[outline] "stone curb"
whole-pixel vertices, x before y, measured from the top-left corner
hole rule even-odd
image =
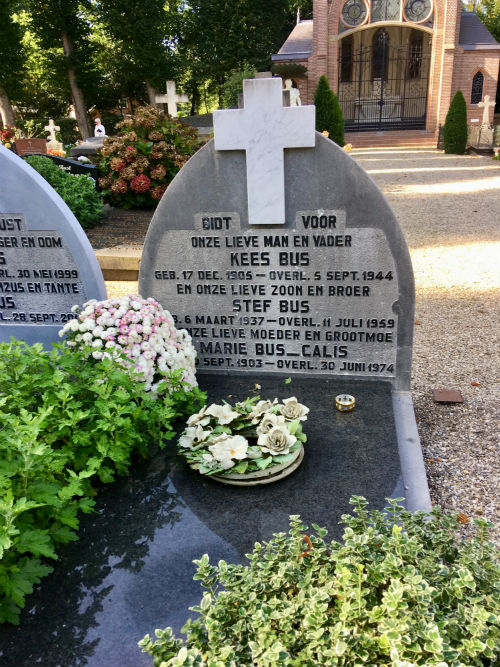
[[[393,407],[404,489],[407,509],[412,512],[421,510],[427,512],[431,511],[432,507],[423,456],[413,406],[411,393],[407,391],[393,391]]]
[[[138,248],[121,248],[109,248],[96,250],[95,253],[105,280],[118,281],[137,281],[138,279],[140,262],[142,253],[142,249]]]

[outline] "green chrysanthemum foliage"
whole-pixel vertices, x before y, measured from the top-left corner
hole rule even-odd
[[[175,638],[170,628],[156,631],[156,642],[147,635],[138,645],[151,654],[157,667],[197,666],[202,667],[317,667],[321,665],[351,667],[463,667],[500,665],[500,554],[488,539],[488,523],[478,520],[476,536],[463,542],[456,536],[457,518],[443,514],[440,509],[412,514],[397,503],[403,499],[390,500],[386,512],[368,511],[365,498],[354,496],[351,500],[355,510],[353,515],[343,515],[345,529],[342,542],[325,542],[326,531],[313,524],[315,534],[310,534],[297,515],[290,517],[290,534],[278,533],[266,544],[256,543],[247,565],[234,565],[221,561],[214,567],[206,554],[197,562],[198,570],[195,579],[199,579],[206,590],[199,606],[191,609],[201,615],[195,620],[189,620],[182,630],[188,637],[183,641]]]
[[[453,98],[448,111],[443,128],[443,145],[446,154],[464,154],[467,143],[467,116],[466,103],[462,91],[458,90]]]
[[[336,95],[330,88],[327,78],[323,75],[319,79],[315,94],[314,101],[316,108],[316,130],[319,132],[328,131],[330,139],[340,146],[344,146],[344,118]]]
[[[133,455],[145,457],[152,442],[163,446],[175,433],[171,424],[176,418],[193,412],[205,396],[197,389],[187,390],[181,380],[182,372],[173,372],[170,378],[172,393],[154,398],[145,389],[112,359],[90,362],[85,352],[57,344],[50,353],[39,344],[30,347],[23,342],[13,340],[0,345],[0,622],[17,623],[27,595],[31,593],[35,584],[52,571],[51,563],[56,559],[60,544],[76,540],[80,513],[92,512],[93,498],[101,484],[112,482],[116,475],[127,475]]]

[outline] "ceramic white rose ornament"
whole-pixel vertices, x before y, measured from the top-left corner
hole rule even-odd
[[[307,439],[302,430],[302,425],[307,419],[309,408],[299,402],[295,396],[279,402],[277,398],[273,400],[261,400],[259,395],[231,406],[228,402],[205,406],[197,413],[190,416],[185,430],[178,440],[178,452],[185,457],[190,467],[202,474],[227,484],[246,486],[268,483],[289,475],[300,465],[304,454],[303,445]]]

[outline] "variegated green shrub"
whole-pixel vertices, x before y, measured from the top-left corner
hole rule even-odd
[[[476,537],[463,541],[456,536],[457,520],[436,509],[429,514],[419,512],[412,514],[397,503],[402,499],[391,500],[386,512],[369,511],[364,497],[351,498],[355,514],[342,516],[345,527],[343,542],[325,542],[326,530],[314,525],[315,534],[308,535],[298,516],[292,516],[289,535],[278,533],[266,544],[256,543],[247,565],[232,565],[221,561],[214,567],[206,554],[197,562],[198,571],[196,575],[206,590],[199,606],[191,609],[201,616],[185,625],[186,640],[175,639],[170,628],[156,631],[157,641],[147,636],[138,644],[153,656],[156,667],[196,666],[201,667],[316,667],[333,666],[356,667],[464,667],[500,665],[500,574],[499,553],[488,539],[488,524],[483,520],[477,522]]]

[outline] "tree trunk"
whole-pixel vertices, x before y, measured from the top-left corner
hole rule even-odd
[[[160,104],[157,103],[155,99],[156,97],[156,91],[155,89],[149,81],[146,81],[146,88],[150,105],[151,105],[157,108],[160,108]]]
[[[82,138],[85,139],[91,136],[91,129],[86,109],[86,106],[82,91],[78,85],[76,79],[76,73],[74,67],[69,64],[67,71],[75,112],[76,118]],[[74,52],[74,48],[71,39],[67,33],[63,32],[61,36],[63,47],[64,56],[69,59]]]
[[[4,88],[0,85],[0,116],[2,123],[3,127],[14,126],[14,116],[12,106],[8,95]]]
[[[200,94],[196,80],[191,80],[191,108],[190,115],[194,115],[199,112],[200,98]]]

